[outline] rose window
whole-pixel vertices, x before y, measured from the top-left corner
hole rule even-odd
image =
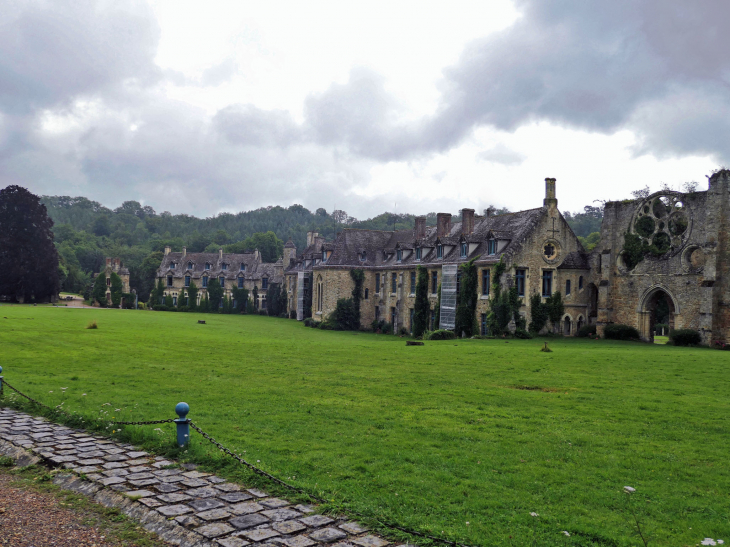
[[[643,243],[654,248],[654,254],[661,255],[677,251],[682,248],[689,235],[690,229],[690,218],[681,199],[681,194],[673,193],[668,193],[663,195],[656,195],[644,201],[639,208],[634,218],[632,231],[641,238]]]

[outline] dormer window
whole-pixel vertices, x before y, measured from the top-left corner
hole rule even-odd
[[[170,269],[176,269],[176,263],[172,262],[170,264]]]
[[[327,261],[327,251],[323,251],[322,256],[322,261],[323,263]]]
[[[193,268],[193,264],[190,260],[187,265],[187,269],[192,270]]]
[[[222,270],[228,270],[228,265],[227,263],[223,263],[222,266]]]
[[[419,247],[417,247],[415,251],[415,256],[416,260],[420,261],[422,258],[422,249]]]
[[[205,270],[210,270],[211,268],[211,264],[208,262],[206,262],[205,265]]]
[[[460,254],[462,258],[465,257],[467,257],[468,253],[468,245],[466,242],[462,242],[460,246]]]
[[[402,261],[402,257],[403,253],[401,249],[397,250],[396,257],[397,262],[401,262]]]
[[[488,242],[488,254],[491,255],[495,255],[497,251],[497,241],[494,239],[489,239]]]
[[[247,266],[243,263],[241,263],[240,266],[240,271],[245,271],[246,267]]]
[[[437,258],[443,258],[443,245],[439,244],[437,247]]]

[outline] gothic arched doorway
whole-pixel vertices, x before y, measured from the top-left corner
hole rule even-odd
[[[640,334],[644,340],[653,342],[657,324],[663,324],[667,325],[667,330],[675,329],[675,317],[679,312],[677,302],[668,290],[662,287],[654,287],[646,291],[641,301],[640,310]]]

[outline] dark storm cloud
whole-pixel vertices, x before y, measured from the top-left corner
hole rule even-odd
[[[63,0],[19,2],[11,0],[0,0],[0,108],[7,113],[26,113],[35,109],[62,105],[79,96],[96,94],[129,78],[142,83],[150,83],[160,77],[160,71],[153,62],[157,47],[159,30],[148,9],[142,4],[121,2],[104,5],[87,0]]]

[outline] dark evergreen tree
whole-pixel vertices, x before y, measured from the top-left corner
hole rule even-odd
[[[115,272],[111,272],[110,278],[111,284],[110,290],[111,294],[111,304],[113,308],[118,308],[121,302],[123,287],[123,283],[120,277]]]
[[[417,338],[421,336],[428,328],[430,308],[428,297],[428,270],[422,266],[417,266],[417,277],[414,310],[414,315],[413,336]]]
[[[207,295],[209,299],[210,311],[212,313],[218,313],[220,305],[223,294],[223,289],[217,279],[213,278],[208,283],[207,291]]]
[[[353,317],[352,326],[352,330],[360,330],[361,306],[362,290],[364,282],[364,273],[362,269],[355,269],[350,271],[350,275],[354,283],[352,294]]]
[[[168,293],[165,297],[164,301],[164,305],[170,310],[174,311],[173,307],[173,299],[171,293]]]
[[[197,306],[197,301],[198,289],[194,281],[191,280],[190,285],[187,290],[188,298],[188,306],[191,311],[196,310]]]
[[[0,295],[15,301],[50,301],[56,298],[60,289],[58,253],[54,244],[53,223],[39,197],[21,187],[13,185],[0,190],[0,274]]]
[[[95,279],[94,286],[92,294],[92,303],[97,302],[103,307],[107,307],[107,302],[106,293],[107,289],[105,272],[101,272]]]
[[[151,297],[153,305],[158,305],[163,304],[164,290],[164,286],[161,278],[159,278],[156,286],[152,293],[152,297]],[[102,276],[102,274],[99,275]]]
[[[259,305],[258,292],[258,288],[255,284],[252,292],[253,300],[253,306],[255,311],[258,311]]]
[[[474,333],[476,305],[478,296],[477,291],[478,282],[477,269],[473,259],[459,266],[462,274],[458,297],[455,321],[455,332],[458,338],[463,332],[467,337],[471,337]]]

